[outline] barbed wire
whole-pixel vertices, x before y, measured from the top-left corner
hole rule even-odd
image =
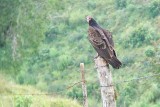
[[[129,80],[125,80],[115,83],[115,85],[101,86],[102,87],[107,87],[114,86],[118,84],[124,83],[132,81],[137,81],[145,79],[149,79],[157,76],[160,76],[160,73],[156,74],[155,74],[148,76],[141,77],[137,78],[134,78]]]
[[[19,96],[24,95],[28,96],[41,95],[55,95],[55,93],[46,93],[42,94],[40,93],[34,94],[36,93],[31,94],[33,93],[28,94],[24,93],[26,94],[21,93],[23,94],[19,94],[15,93],[16,94],[0,94],[0,96],[13,96],[11,95],[15,96]]]
[[[83,82],[87,82],[85,81],[81,81],[77,82],[72,85],[67,87],[67,89],[69,89],[73,87],[78,84],[82,83]]]
[[[57,92],[47,93],[26,93],[28,94],[24,93],[20,93],[22,94],[17,93],[11,94],[0,94],[0,96],[17,96],[19,95],[22,96],[20,95],[33,96],[48,95],[52,96],[53,95],[60,94],[64,93],[62,94],[65,95],[63,94],[68,95],[63,92],[66,91],[72,88],[77,85],[81,84],[83,82],[85,81],[79,81],[77,82],[76,82],[73,84],[68,86],[63,90]],[[128,80],[124,80],[119,82],[115,82],[115,85],[114,84],[105,86],[99,86],[102,87],[109,87],[113,86],[124,83],[133,81],[137,81],[141,80],[148,79],[155,77],[160,76],[160,73],[156,73],[148,76],[139,77]],[[87,82],[86,79],[85,82],[90,83],[95,83],[99,81],[100,80],[97,80],[93,82]]]

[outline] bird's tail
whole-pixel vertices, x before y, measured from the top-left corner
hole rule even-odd
[[[116,57],[112,57],[112,59],[108,60],[109,64],[112,65],[113,68],[118,69],[120,68],[122,64]]]

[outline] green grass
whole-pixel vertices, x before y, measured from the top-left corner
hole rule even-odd
[[[82,107],[76,102],[78,101],[67,98],[63,97],[63,98],[54,93],[50,95],[45,95],[46,93],[38,90],[31,86],[27,85],[18,85],[10,81],[5,80],[5,79],[4,75],[0,75],[1,80],[0,81],[0,107]]]

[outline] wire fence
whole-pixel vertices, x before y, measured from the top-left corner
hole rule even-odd
[[[0,94],[0,107],[18,107],[20,105],[27,104],[27,106],[31,105],[31,103],[33,107],[43,107],[48,104],[53,105],[54,107],[55,97],[53,96],[59,95],[68,96],[68,93],[65,91],[68,91],[74,87],[79,87],[82,82],[85,82],[83,81],[80,81],[67,85],[62,90],[50,93],[37,93],[39,92],[33,93],[28,93],[30,92],[24,93],[18,93],[4,94]],[[150,75],[144,76],[139,76],[135,78],[125,80],[114,82],[114,84],[106,86],[101,86],[100,85],[98,89],[93,90],[94,93],[96,93],[95,96],[96,98],[97,97],[94,102],[96,106],[100,104],[100,100],[97,96],[98,92],[99,94],[100,92],[101,87],[108,87],[120,85],[124,83],[128,83],[132,82],[137,81],[149,80],[155,78],[160,77],[160,73],[155,73]],[[97,85],[99,81],[98,79],[94,81],[92,80],[86,80],[84,81],[88,84],[93,84],[97,83]],[[82,103],[82,98],[79,97],[77,98],[74,99]],[[145,81],[143,81],[146,83],[149,83]],[[47,97],[47,100],[43,100],[46,99]],[[92,95],[93,98],[94,95]]]
[[[74,87],[75,86],[76,86],[82,83],[84,81],[77,81],[79,82],[75,82],[75,83],[68,86],[64,88],[65,89],[60,91],[56,92],[58,91],[51,93],[19,93],[5,94],[0,94],[0,96],[16,96],[20,95],[20,96],[24,95],[29,96],[29,95],[33,96],[37,96],[48,95],[50,96],[58,94],[63,94],[64,95],[66,91]],[[151,75],[141,77],[133,78],[134,79],[124,80],[119,82],[115,82],[114,84],[106,86],[99,86],[102,87],[109,87],[119,85],[123,83],[131,82],[136,81],[145,80],[154,78],[160,76],[160,73],[156,73]],[[87,84],[90,84],[93,83],[91,84],[96,83],[100,80],[93,81],[90,81],[90,82],[86,80],[85,82],[87,82]]]
[[[139,77],[128,80],[124,80],[119,82],[116,82],[115,85],[116,85],[128,82],[134,81],[138,81],[146,79],[150,79],[154,77],[160,76],[160,73],[156,74],[155,74],[147,76]],[[100,86],[102,87],[106,87],[115,86],[113,85],[110,85],[106,86]]]

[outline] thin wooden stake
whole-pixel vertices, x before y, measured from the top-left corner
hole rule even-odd
[[[95,59],[95,65],[97,70],[98,76],[100,82],[101,90],[101,95],[103,107],[116,107],[116,103],[115,96],[116,96],[114,91],[115,91],[113,86],[112,77],[111,71],[109,70],[109,66],[107,62],[102,59],[104,58],[98,57]],[[108,87],[105,87],[106,86]]]
[[[84,67],[84,63],[80,63],[80,68],[82,81],[82,85],[83,95],[83,107],[88,107],[87,93],[86,85],[85,82],[86,84],[85,78]]]

